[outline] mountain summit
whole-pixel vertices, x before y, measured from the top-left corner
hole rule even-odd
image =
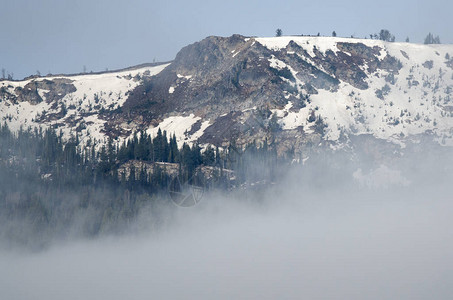
[[[20,81],[0,81],[0,119],[16,131],[19,127],[54,126],[62,130],[65,136],[78,135],[82,143],[92,139],[103,141],[108,136],[121,140],[129,137],[138,130],[154,134],[160,129],[176,135],[178,144],[187,143],[209,144],[224,147],[233,141],[238,145],[267,140],[275,144],[280,154],[290,150],[297,155],[309,148],[322,145],[335,149],[347,147],[358,137],[365,137],[404,147],[407,142],[414,142],[427,135],[442,145],[453,145],[453,45],[423,45],[407,43],[391,43],[378,40],[329,37],[293,36],[258,38],[235,35],[229,37],[210,37],[183,48],[172,62],[164,64],[145,65],[120,71],[95,74],[64,75],[30,78]]]

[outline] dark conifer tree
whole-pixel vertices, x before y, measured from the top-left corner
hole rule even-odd
[[[163,149],[163,138],[161,129],[159,128],[156,136],[153,140],[154,158],[154,160],[155,162],[162,161]]]

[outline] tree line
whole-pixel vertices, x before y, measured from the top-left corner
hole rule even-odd
[[[206,188],[224,189],[242,185],[247,182],[270,181],[277,177],[278,166],[284,162],[284,158],[279,158],[274,146],[266,140],[262,143],[252,142],[245,146],[238,146],[233,140],[228,147],[223,148],[208,146],[203,149],[198,144],[178,146],[176,136],[159,130],[154,137],[143,131],[135,133],[131,138],[120,143],[111,138],[102,143],[92,140],[82,144],[77,134],[66,140],[61,130],[50,128],[21,128],[14,134],[5,122],[0,125],[0,208],[0,238],[7,236],[14,239],[19,243],[29,242],[32,237],[36,243],[41,243],[56,235],[65,235],[75,223],[80,222],[78,234],[88,236],[119,230],[136,217],[142,207],[147,206],[152,208],[153,216],[158,223],[160,218],[156,207],[168,204],[168,186],[174,176],[178,176],[183,181],[187,181],[196,176],[205,176]],[[127,177],[122,167],[130,161],[147,162],[135,170],[132,164]],[[161,167],[162,163],[170,163],[178,169],[177,174],[169,174],[166,169]],[[209,176],[199,170],[204,169],[211,170]],[[15,220],[15,226],[9,226]]]
[[[35,128],[20,129],[15,135],[5,122],[0,128],[0,163],[4,170],[11,170],[17,178],[25,178],[54,187],[71,189],[81,186],[105,187],[110,185],[119,186],[125,189],[145,191],[150,195],[157,194],[166,189],[171,175],[177,176],[186,181],[201,171],[200,167],[209,167],[217,182],[210,182],[212,187],[223,186],[225,170],[234,171],[237,183],[265,179],[269,181],[273,180],[273,173],[278,165],[290,159],[277,156],[276,147],[266,139],[261,143],[252,142],[244,146],[239,146],[232,140],[228,147],[220,148],[209,145],[203,149],[196,142],[191,145],[185,143],[179,148],[175,134],[168,136],[167,132],[159,129],[154,137],[144,131],[135,132],[132,137],[119,143],[110,137],[103,143],[89,139],[83,146],[77,133],[65,141],[62,130]],[[137,161],[146,162],[140,170],[134,170],[126,176],[123,165],[129,161]],[[178,174],[168,174],[159,163],[171,163],[178,167]],[[152,169],[145,169],[150,165]]]
[[[391,32],[387,29],[382,29],[377,33],[373,33],[369,35],[369,38],[372,39],[380,40],[388,42],[395,42],[395,35],[391,34]],[[431,33],[428,33],[424,40],[424,44],[441,44],[440,38],[437,34],[437,36]],[[283,33],[282,29],[278,28],[276,31],[275,36],[279,37],[283,35]],[[335,30],[331,33],[332,37],[337,37],[337,34]],[[409,37],[405,38],[405,42],[410,42]],[[316,36],[320,36],[319,32]],[[351,35],[351,39],[355,36]]]

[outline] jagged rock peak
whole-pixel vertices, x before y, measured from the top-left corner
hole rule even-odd
[[[453,89],[453,45],[424,45],[405,43],[390,43],[376,40],[330,37],[290,36],[259,38],[234,35],[230,37],[209,36],[201,41],[182,48],[171,63],[109,73],[32,78],[22,81],[0,81],[0,118],[16,129],[21,126],[58,126],[68,136],[77,132],[83,141],[93,137],[101,141],[106,135],[123,140],[139,129],[154,134],[159,128],[177,136],[178,143],[198,143],[225,146],[234,140],[239,145],[255,141],[272,141],[282,153],[291,149],[301,153],[308,147],[323,145],[338,148],[347,146],[353,137],[366,135],[403,146],[409,140],[416,140],[421,135],[429,134],[441,144],[451,146],[453,131],[453,106],[451,93]]]

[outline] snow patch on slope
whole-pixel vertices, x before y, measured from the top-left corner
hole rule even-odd
[[[190,145],[200,137],[203,135],[204,131],[209,125],[209,120],[203,121],[199,129],[190,135],[189,133],[191,130],[193,125],[202,119],[194,115],[193,113],[188,116],[172,116],[167,118],[160,122],[158,126],[149,128],[146,132],[153,137],[157,135],[159,129],[167,132],[167,136],[169,137],[175,134],[178,145],[179,148],[185,143]]]

